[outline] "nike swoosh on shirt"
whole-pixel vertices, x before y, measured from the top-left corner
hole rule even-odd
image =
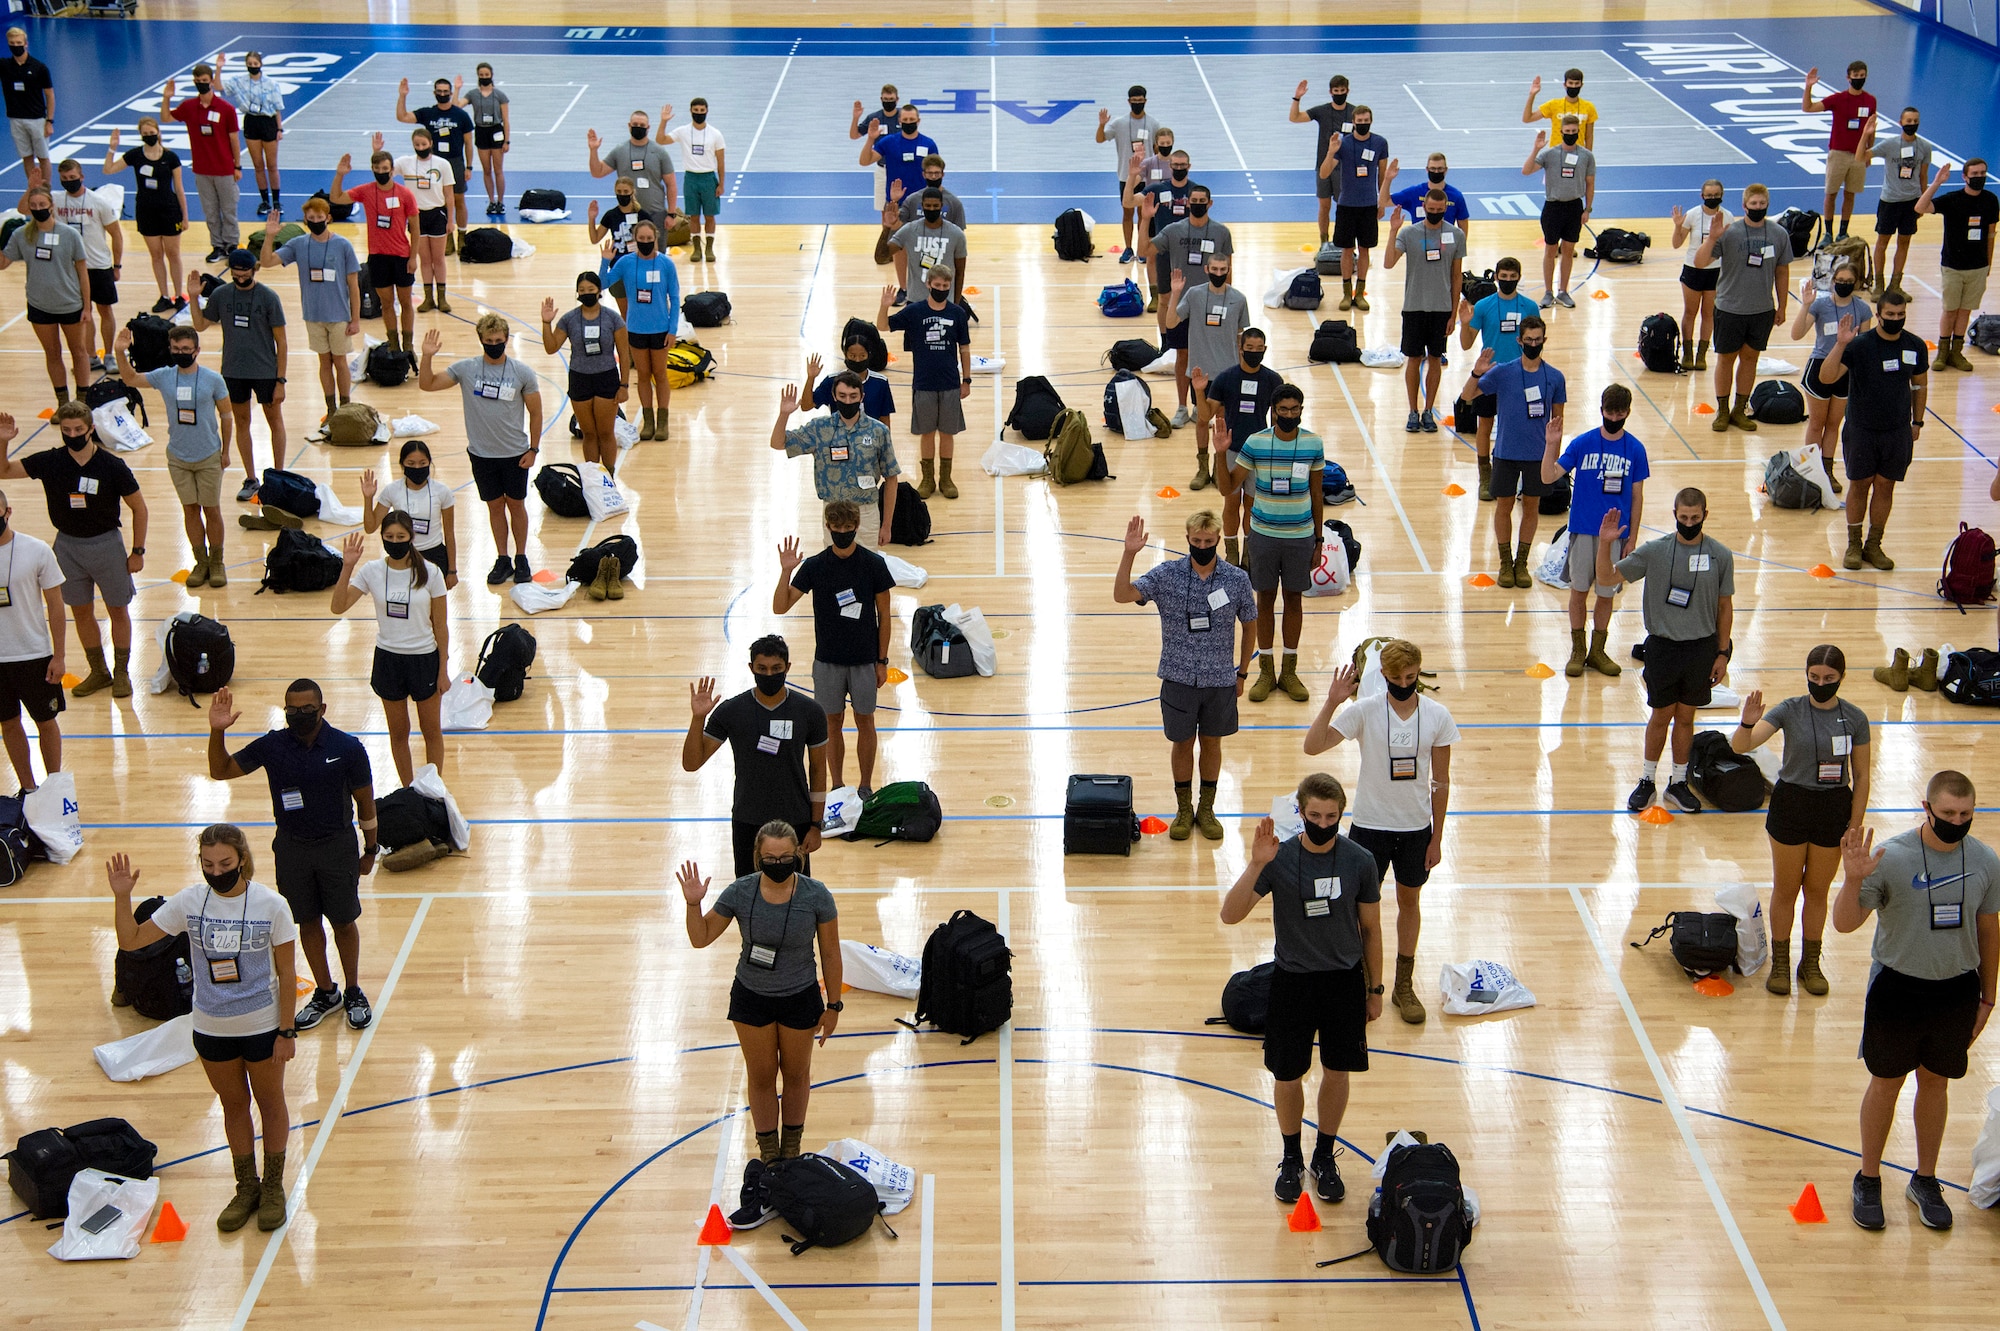
[[[1929,890],[1961,881],[1969,877],[1969,873],[1963,873],[1949,877],[1929,880],[1920,876],[1913,878],[1912,887],[1920,890]]]
[[[324,759],[327,764],[333,764],[340,760],[336,757]]]

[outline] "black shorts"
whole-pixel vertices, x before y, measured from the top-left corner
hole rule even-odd
[[[482,126],[475,128],[474,135],[475,148],[486,150],[504,147],[504,140],[501,136],[506,132],[504,126]]]
[[[1767,833],[1774,842],[1788,846],[1808,845],[1824,848],[1838,848],[1852,812],[1853,790],[1845,786],[1828,788],[1808,787],[1780,781],[1774,785],[1770,798],[1766,824]]]
[[[1427,883],[1430,873],[1425,861],[1433,835],[1431,828],[1408,831],[1391,831],[1350,825],[1349,839],[1373,855],[1384,882],[1393,867],[1395,884],[1419,889]]]
[[[378,290],[393,288],[407,288],[413,286],[414,278],[410,270],[409,256],[385,254],[370,254],[367,259],[368,274],[371,285]]]
[[[1918,215],[1916,211],[1916,199],[1896,202],[1877,201],[1875,233],[1879,236],[1898,235],[1906,237],[1914,236],[1918,228]]]
[[[817,982],[788,996],[770,997],[752,992],[738,979],[732,983],[727,1017],[730,1021],[755,1028],[767,1027],[775,1023],[792,1030],[811,1030],[817,1027],[824,1011],[824,1002]]]
[[[1161,680],[1159,697],[1164,734],[1169,741],[1178,744],[1200,737],[1215,738],[1235,735],[1239,726],[1235,686],[1197,687]],[[1213,623],[1211,631],[1232,634],[1235,622],[1232,616]]]
[[[277,382],[275,378],[244,378],[225,376],[225,381],[229,391],[230,401],[234,404],[248,404],[254,396],[258,403],[267,405],[271,403],[276,392]]]
[[[620,372],[616,368],[597,372],[581,373],[571,369],[568,375],[568,395],[572,401],[579,402],[600,399],[615,400],[622,382]]]
[[[46,673],[51,656],[29,660],[0,662],[0,722],[16,720],[23,709],[39,725],[53,721],[66,707],[65,692],[60,683],[52,685],[47,682]]]
[[[735,876],[739,878],[758,872],[755,854],[755,836],[763,821],[751,822],[732,819],[732,846]],[[794,823],[794,829],[802,838],[810,826],[810,822]],[[810,874],[810,857],[802,854],[800,872]]]
[[[1189,346],[1190,323],[1184,320],[1175,326],[1162,328],[1162,351],[1186,351]]]
[[[291,907],[294,918],[303,926],[321,918],[337,926],[351,923],[360,917],[359,881],[360,847],[352,829],[314,840],[296,839],[281,829],[274,833],[273,850],[278,888]]]
[[[1843,401],[1848,398],[1851,375],[1844,365],[1840,377],[1832,384],[1823,384],[1817,376],[1824,358],[1813,357],[1808,359],[1800,384],[1802,392],[1808,396],[1822,400],[1838,399]]]
[[[1583,199],[1545,201],[1540,214],[1540,225],[1545,245],[1554,245],[1564,242],[1574,243],[1580,238],[1583,224]]]
[[[1322,1067],[1332,1071],[1362,1072],[1368,1069],[1365,969],[1358,965],[1344,971],[1296,972],[1275,968],[1272,977],[1269,1012],[1263,1044],[1265,1068],[1279,1081],[1296,1081],[1310,1070],[1314,1039],[1318,1037]]]
[[[136,229],[142,237],[167,237],[179,235],[183,219],[178,203],[168,199],[136,210]]]
[[[1718,288],[1720,267],[1702,269],[1684,264],[1680,276],[1680,284],[1688,290],[1699,293],[1715,292]]]
[[[421,209],[418,214],[419,228],[419,235],[426,237],[445,237],[449,230],[449,208],[442,206],[434,208]]]
[[[1429,311],[1404,311],[1402,315],[1400,350],[1405,357],[1424,357],[1443,358],[1447,349],[1447,327],[1452,317],[1449,312]]]
[[[1494,419],[1497,415],[1497,394],[1489,393],[1479,393],[1472,400],[1473,411],[1476,417],[1482,419]]]
[[[520,465],[521,455],[511,458],[489,458],[469,453],[472,474],[479,500],[489,503],[502,499],[525,500],[528,487],[529,469]]]
[[[670,335],[664,332],[654,333],[644,333],[632,331],[628,326],[627,334],[629,347],[634,350],[666,350],[666,338]]]
[[[440,660],[437,650],[421,654],[398,653],[378,646],[374,653],[370,684],[375,696],[386,701],[424,702],[436,695]]]
[[[1645,642],[1642,674],[1649,707],[1656,709],[1682,704],[1700,707],[1707,705],[1712,695],[1711,673],[1719,650],[1717,638],[1711,635],[1698,640],[1680,641],[1649,634]]]
[[[101,306],[115,306],[119,300],[116,282],[116,268],[93,268],[87,270],[89,289],[89,303]]]
[[[193,1047],[199,1058],[209,1062],[227,1062],[240,1059],[252,1063],[267,1061],[273,1054],[277,1033],[275,1029],[258,1035],[237,1037],[209,1035],[198,1031],[192,1033]],[[281,1001],[290,1001],[290,996],[281,996]]]
[[[1917,979],[1885,967],[1873,977],[1866,996],[1860,1054],[1871,1076],[1899,1079],[1920,1068],[1954,1080],[1966,1075],[1969,1049],[1982,991],[1977,969],[1943,981]],[[1969,919],[1963,927],[1975,927]]]
[[[42,310],[29,303],[26,307],[27,317],[29,324],[70,326],[79,323],[82,317],[82,310],[65,313],[54,313]]]
[[[1540,460],[1525,462],[1493,456],[1490,491],[1496,499],[1520,496],[1537,500],[1547,492],[1547,483],[1543,481]]]
[[[442,543],[428,548],[420,548],[415,552],[425,559],[442,573],[450,573],[446,549]]]
[[[1908,427],[1890,431],[1871,430],[1857,425],[1851,413],[1842,423],[1841,454],[1845,470],[1852,481],[1877,477],[1897,484],[1904,480],[1913,456],[1913,431]]]
[[[1718,308],[1715,312],[1713,349],[1720,355],[1735,354],[1746,345],[1760,353],[1767,349],[1775,321],[1775,311],[1767,311],[1757,314],[1737,314]]]
[[[1354,205],[1336,204],[1332,240],[1335,245],[1342,249],[1351,248],[1374,249],[1379,243],[1379,217],[1374,205]]]
[[[451,192],[456,196],[463,196],[467,191],[467,170],[464,162],[454,162],[454,168],[459,178],[451,185]]]
[[[279,126],[277,117],[270,115],[246,114],[241,117],[240,128],[242,138],[247,141],[278,142]]]

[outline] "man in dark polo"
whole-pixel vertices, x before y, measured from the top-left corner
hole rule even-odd
[[[273,840],[277,885],[298,923],[300,945],[316,983],[315,994],[297,1014],[296,1029],[309,1029],[343,1006],[350,1026],[359,1031],[373,1020],[369,1003],[359,984],[359,879],[375,867],[377,822],[369,756],[358,738],[324,723],[326,708],[319,684],[303,677],[292,682],[284,696],[285,726],[256,738],[232,756],[227,749],[226,731],[239,717],[227,687],[217,690],[210,712],[209,775],[216,780],[234,780],[262,768],[269,783],[276,829]],[[330,923],[346,983],[344,992],[333,985],[322,921]],[[364,844],[357,850],[354,832],[357,811]]]

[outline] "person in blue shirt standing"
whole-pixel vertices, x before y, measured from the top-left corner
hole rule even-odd
[[[1432,189],[1442,190],[1448,198],[1444,221],[1469,235],[1470,213],[1463,194],[1456,187],[1446,183],[1448,164],[1445,154],[1435,151],[1427,159],[1427,180],[1392,193],[1392,186],[1399,173],[1398,159],[1390,159],[1382,174],[1378,212],[1386,214],[1392,206],[1399,207],[1413,218],[1422,211],[1424,196]]]
[[[1538,500],[1546,491],[1541,466],[1547,439],[1561,439],[1567,383],[1561,371],[1541,360],[1548,330],[1538,314],[1522,319],[1518,331],[1520,359],[1493,366],[1491,352],[1482,352],[1475,369],[1481,391],[1496,396],[1495,454],[1492,485],[1495,506],[1493,524],[1499,555],[1498,584],[1504,588],[1533,586],[1528,560],[1539,518]],[[1516,495],[1522,499],[1517,545],[1510,547]]]
[[[632,224],[633,251],[614,262],[608,275],[611,285],[623,287],[627,301],[626,322],[631,361],[642,410],[641,441],[668,438],[668,412],[671,390],[668,374],[668,353],[675,344],[680,316],[680,288],[677,269],[672,259],[660,250],[659,224],[648,219]]]
[[[1343,297],[1338,308],[1369,310],[1364,291],[1370,252],[1379,242],[1379,202],[1381,177],[1388,160],[1387,140],[1372,134],[1373,114],[1369,106],[1355,105],[1352,135],[1333,134],[1318,169],[1321,180],[1334,180],[1336,202],[1332,243],[1341,249]]]
[[[951,500],[960,497],[951,474],[955,436],[966,428],[963,401],[971,392],[970,318],[965,306],[952,302],[952,273],[936,266],[926,274],[926,301],[889,313],[895,287],[884,287],[875,323],[879,330],[902,332],[912,360],[912,433],[919,435],[921,476],[916,493],[925,500],[938,493]]]
[[[900,181],[904,197],[914,194],[924,189],[923,164],[926,157],[939,152],[938,144],[919,131],[920,115],[914,104],[905,102],[898,110],[896,132],[890,135],[885,121],[871,119],[865,130],[866,137],[858,159],[861,166],[880,165],[883,169],[881,197],[886,200],[891,187]]]
[[[1601,427],[1582,432],[1558,455],[1559,433],[1548,435],[1541,471],[1544,483],[1555,484],[1565,473],[1573,475],[1573,495],[1569,516],[1568,582],[1572,653],[1564,671],[1570,678],[1580,677],[1587,666],[1608,677],[1617,677],[1622,669],[1605,651],[1617,585],[1599,585],[1588,648],[1584,631],[1586,600],[1595,573],[1598,533],[1604,514],[1615,507],[1622,516],[1626,535],[1614,562],[1634,552],[1643,509],[1643,484],[1650,474],[1646,447],[1625,428],[1631,408],[1631,391],[1622,384],[1611,384],[1601,393]]]
[[[1512,363],[1520,358],[1519,331],[1522,321],[1538,315],[1536,301],[1518,292],[1522,271],[1518,258],[1503,257],[1494,268],[1496,292],[1471,305],[1461,300],[1459,309],[1461,348],[1470,351],[1476,336],[1481,339],[1493,365]],[[1478,375],[1470,375],[1459,396],[1461,408],[1469,406],[1476,419],[1475,446],[1479,477],[1479,497],[1482,502],[1492,502],[1492,436],[1498,401],[1493,394],[1478,391]]]
[[[319,376],[327,417],[351,399],[352,383],[349,356],[354,340],[360,336],[360,262],[351,244],[344,237],[329,233],[330,208],[325,199],[309,198],[301,210],[308,233],[276,246],[281,217],[274,207],[269,216],[259,257],[260,269],[289,265],[297,267],[303,320],[307,327],[309,348],[319,357]],[[312,438],[325,439],[328,426],[324,418]]]
[[[175,326],[169,334],[169,364],[141,374],[132,364],[129,355],[134,338],[131,328],[121,329],[113,346],[120,378],[131,389],[147,383],[160,394],[167,419],[167,470],[183,509],[184,525],[192,553],[192,565],[185,584],[189,590],[227,586],[223,517],[220,508],[222,470],[233,426],[226,380],[217,372],[197,364],[199,336],[192,327]]]

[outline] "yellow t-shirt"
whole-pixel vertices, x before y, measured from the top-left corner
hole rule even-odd
[[[1551,122],[1551,135],[1559,135],[1562,118],[1567,115],[1579,116],[1580,132],[1593,124],[1598,117],[1598,112],[1593,103],[1586,99],[1570,100],[1566,98],[1552,98],[1537,106],[1537,114]]]

